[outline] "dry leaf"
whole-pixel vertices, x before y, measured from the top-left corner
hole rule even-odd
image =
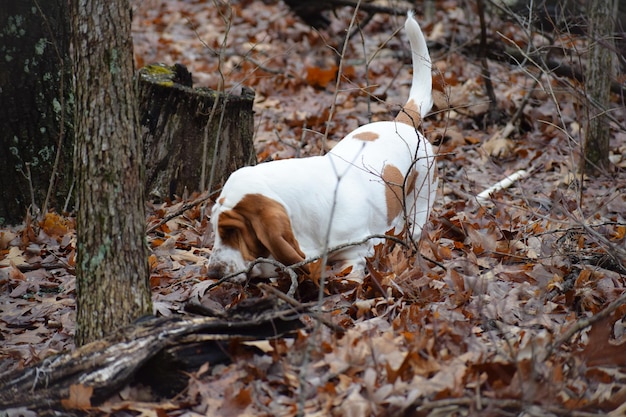
[[[93,387],[89,386],[85,386],[81,384],[74,384],[69,387],[69,399],[61,399],[61,403],[64,408],[69,410],[74,409],[86,410],[91,408],[91,399],[93,392]]]
[[[488,155],[494,158],[501,159],[507,159],[511,157],[513,153],[515,146],[515,142],[509,138],[505,138],[500,136],[500,132],[497,132],[488,140],[482,144],[482,148],[486,153]]]
[[[0,250],[4,250],[8,248],[9,243],[19,235],[15,233],[7,230],[8,231],[0,231]]]
[[[338,66],[334,66],[329,69],[323,69],[319,67],[310,67],[306,68],[306,82],[314,87],[325,88],[331,81],[335,80],[337,74]]]
[[[50,236],[58,237],[62,237],[69,232],[68,231],[74,227],[73,221],[56,213],[50,212],[45,214],[45,216],[43,221],[41,225],[45,233]]]
[[[0,266],[9,266],[11,265],[15,267],[21,265],[27,265],[26,259],[23,255],[23,251],[19,248],[14,246],[9,249],[9,251],[1,261],[0,259]]]

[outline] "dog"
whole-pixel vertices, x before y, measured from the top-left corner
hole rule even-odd
[[[437,188],[436,161],[430,144],[419,131],[422,118],[433,108],[431,63],[425,39],[413,15],[409,11],[405,25],[412,52],[413,74],[409,98],[393,121],[380,121],[361,126],[349,134],[324,156],[273,161],[239,169],[229,177],[212,209],[211,221],[215,235],[214,245],[208,262],[209,277],[214,278],[240,273],[233,277],[236,281],[246,279],[245,270],[256,258],[271,258],[287,266],[298,263],[308,258],[322,255],[327,248],[364,241],[356,245],[349,245],[328,254],[328,261],[343,268],[352,267],[349,278],[361,283],[365,270],[367,257],[373,255],[374,247],[382,239],[368,237],[388,232],[399,233],[405,231],[416,243],[430,214]],[[275,274],[275,266],[258,263],[249,271],[252,276],[269,277]]]

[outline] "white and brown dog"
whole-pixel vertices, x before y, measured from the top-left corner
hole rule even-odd
[[[212,210],[211,222],[216,235],[209,263],[209,275],[213,278],[244,271],[251,262],[260,257],[270,257],[285,265],[292,265],[310,257],[321,255],[324,249],[364,240],[369,236],[382,234],[393,229],[396,234],[405,229],[416,242],[428,218],[436,194],[437,182],[435,159],[430,144],[418,130],[422,119],[432,108],[431,63],[425,39],[413,15],[409,13],[405,26],[412,50],[413,76],[409,99],[394,121],[375,122],[360,127],[346,136],[326,155],[307,158],[280,160],[239,169],[229,177]],[[365,258],[373,254],[373,247],[381,239],[371,239],[366,242],[328,254],[328,262],[341,262],[342,267],[352,266],[351,279],[363,278]],[[252,275],[267,277],[275,268],[259,268],[259,263],[251,271]],[[243,279],[246,275],[240,274],[236,278]]]

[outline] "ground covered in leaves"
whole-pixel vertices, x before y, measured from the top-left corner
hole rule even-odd
[[[587,44],[562,32],[543,36],[504,18],[490,17],[490,69],[499,108],[494,123],[487,120],[489,108],[480,67],[476,11],[463,2],[436,0],[434,14],[427,19],[419,9],[418,18],[428,38],[434,69],[436,109],[425,121],[426,135],[438,146],[440,187],[431,222],[422,240],[419,255],[392,243],[378,248],[363,286],[341,293],[330,284],[320,300],[316,284],[302,283],[296,297],[302,302],[313,302],[326,318],[346,329],[338,334],[311,317],[302,317],[307,326],[293,338],[273,340],[252,355],[233,355],[231,364],[206,364],[190,376],[188,388],[173,399],[154,399],[138,388],[128,388],[94,411],[122,415],[332,415],[336,416],[455,415],[623,415],[626,411],[626,348],[623,344],[626,224],[626,116],[618,94],[613,95],[611,170],[593,179],[578,174],[585,118],[584,85],[511,59],[518,52],[558,48],[563,65],[577,66]],[[183,63],[193,72],[195,84],[238,93],[243,85],[255,89],[255,140],[259,161],[317,154],[357,126],[372,120],[389,120],[406,99],[410,83],[410,55],[402,27],[405,15],[378,14],[342,48],[354,9],[339,8],[327,28],[310,29],[281,2],[244,1],[232,2],[149,0],[135,3],[133,26],[137,66],[154,62]],[[49,213],[43,219],[0,230],[0,372],[30,365],[54,353],[73,348],[75,235],[72,217]],[[220,311],[262,294],[254,281],[241,285],[226,283],[213,288],[205,273],[213,236],[207,218],[209,205],[199,204],[149,232],[151,279],[157,315],[182,314],[185,302],[195,301]],[[475,195],[522,168],[527,173],[510,187],[480,201]],[[153,226],[185,202],[149,204],[148,227]],[[511,119],[514,129],[509,136],[501,131]],[[398,10],[406,10],[406,3],[396,2]]]

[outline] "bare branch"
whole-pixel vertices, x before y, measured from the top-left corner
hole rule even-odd
[[[551,344],[547,348],[540,362],[547,360],[553,352],[564,344],[568,342],[573,335],[591,326],[595,323],[607,317],[617,310],[620,307],[626,303],[626,292],[625,292],[609,304],[606,308],[590,317],[586,317],[578,320],[571,326],[559,337]]]

